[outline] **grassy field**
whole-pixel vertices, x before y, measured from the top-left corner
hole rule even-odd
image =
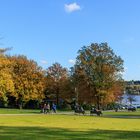
[[[18,115],[19,111],[20,110],[8,110],[8,114],[6,109],[0,109],[0,140],[49,140],[53,139],[60,140],[74,140],[72,139],[81,140],[117,140],[139,140],[140,138],[140,113],[139,111],[135,112],[104,112],[104,115],[100,117],[94,116],[86,116],[72,115],[74,114],[69,115],[65,115],[55,114],[57,115],[52,114],[48,115],[40,114],[39,115],[38,110],[22,110],[22,114],[20,111],[20,115]]]
[[[40,110],[37,110],[33,109],[35,110],[31,109],[11,109],[1,108],[0,110],[0,114],[39,114],[40,112]]]

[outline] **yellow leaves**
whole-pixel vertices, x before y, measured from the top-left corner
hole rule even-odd
[[[24,56],[12,56],[14,57],[10,57],[10,59],[13,63],[13,74],[15,86],[15,92],[19,94],[15,94],[16,98],[20,98],[20,96],[22,96],[22,100],[27,101],[31,100],[38,99],[38,95],[44,94],[44,88],[45,90],[44,81],[44,76],[45,78],[44,72],[40,69],[42,68],[38,67],[37,63],[31,60],[29,60]],[[44,97],[44,95],[40,96],[43,97]]]
[[[0,55],[0,95],[1,101],[2,99],[5,103],[7,100],[7,93],[11,94],[12,93],[14,92],[14,85],[11,73],[10,69],[11,71],[11,63],[7,58],[5,55],[1,54]]]
[[[12,77],[10,74],[4,71],[0,71],[0,88],[1,92],[5,92],[3,93],[10,92],[14,92],[14,85]]]

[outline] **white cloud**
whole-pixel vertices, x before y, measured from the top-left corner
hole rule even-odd
[[[70,64],[75,64],[75,60],[71,59],[68,61]]]
[[[73,3],[69,4],[65,4],[64,8],[65,6],[65,11],[69,13],[80,10],[81,9],[80,5],[79,5],[76,3]]]
[[[39,61],[43,64],[47,64],[49,63],[45,60],[44,60]]]

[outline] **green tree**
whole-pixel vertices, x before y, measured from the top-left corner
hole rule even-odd
[[[76,61],[75,67],[76,69],[80,69],[82,74],[85,76],[89,89],[90,95],[91,93],[93,98],[96,102],[94,103],[96,104],[99,109],[104,99],[108,97],[108,94],[115,94],[112,90],[115,88],[111,88],[119,81],[122,81],[121,73],[123,70],[123,60],[113,52],[113,50],[109,47],[107,43],[102,43],[100,44],[94,43],[89,46],[86,46],[82,47],[82,49],[78,51],[78,55]]]
[[[71,68],[71,88],[74,90],[72,90],[74,94],[75,100],[77,103],[82,104],[84,102],[88,103],[88,104],[92,102],[93,102],[92,97],[92,95],[90,95],[89,87],[87,83],[87,79],[84,73],[80,67],[78,65],[78,68],[75,64],[75,66]]]

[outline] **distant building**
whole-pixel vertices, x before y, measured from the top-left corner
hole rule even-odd
[[[125,93],[127,94],[136,95],[140,95],[140,81],[136,81],[132,80],[133,81],[126,81],[125,84]]]

